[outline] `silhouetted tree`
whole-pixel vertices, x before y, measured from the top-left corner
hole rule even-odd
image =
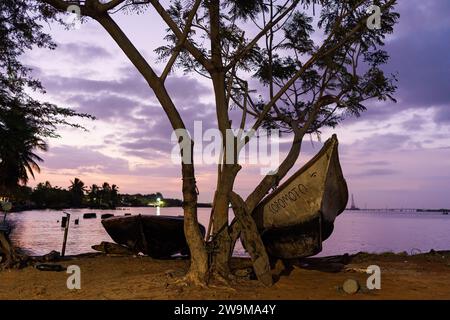
[[[110,183],[104,182],[101,187],[96,185],[92,185],[88,193],[89,205],[90,207],[95,208],[110,209],[114,209],[119,205],[120,199],[118,192],[119,188],[114,183],[111,187]]]
[[[1,0],[0,5],[0,193],[11,193],[20,184],[26,184],[30,176],[34,178],[34,172],[39,172],[39,163],[42,159],[36,152],[48,150],[44,139],[57,136],[56,131],[57,125],[66,125],[81,128],[79,124],[69,123],[67,119],[73,117],[91,117],[85,114],[80,114],[68,108],[62,108],[52,104],[34,99],[29,92],[45,93],[40,81],[31,76],[31,69],[23,65],[19,58],[27,51],[33,47],[54,49],[55,45],[50,36],[44,32],[42,23],[58,20],[55,15],[56,11],[36,1],[24,0]]]
[[[84,182],[79,179],[80,178],[75,178],[72,182],[71,180],[71,185],[69,188],[70,193],[71,191],[72,201],[72,206],[75,207],[81,207],[83,202],[84,196],[86,189]]]
[[[89,193],[88,191],[89,205],[91,207],[99,207],[100,199],[99,191],[99,187],[95,184],[93,184],[90,188]]]
[[[44,183],[39,183],[33,191],[31,195],[31,199],[35,204],[39,208],[47,208],[58,209],[67,208],[71,206],[72,196],[71,192],[67,190],[63,189],[59,187],[53,187],[48,180]]]
[[[116,208],[119,205],[120,201],[119,193],[119,189],[117,185],[113,184],[111,187],[111,193],[110,197],[111,201],[111,206],[112,208]]]
[[[8,189],[11,193],[20,183],[25,184],[28,182],[30,174],[34,179],[34,171],[40,172],[40,168],[38,162],[42,161],[41,157],[36,154],[34,150],[41,151],[47,151],[47,144],[37,135],[38,130],[33,123],[28,120],[25,111],[19,106],[14,106],[10,105],[10,108],[3,110],[0,115],[0,191],[7,193]]]

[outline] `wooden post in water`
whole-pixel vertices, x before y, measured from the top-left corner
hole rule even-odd
[[[62,217],[61,224],[61,228],[65,228],[67,224],[67,217]]]
[[[64,236],[62,249],[61,256],[64,257],[65,255],[66,245],[68,233],[70,219],[70,215],[69,213],[65,213],[67,216],[66,224],[65,225]]]

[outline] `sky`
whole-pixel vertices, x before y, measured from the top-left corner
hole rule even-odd
[[[342,168],[351,193],[360,208],[450,208],[450,2],[446,0],[400,0],[397,9],[401,16],[394,33],[388,40],[385,47],[391,58],[384,70],[398,73],[397,103],[372,101],[367,104],[368,110],[359,118],[346,120],[336,128],[323,130],[322,141],[336,133],[340,141],[339,150]],[[24,56],[25,63],[31,67],[46,89],[44,100],[94,115],[98,120],[82,122],[88,130],[84,131],[60,127],[61,138],[49,140],[50,150],[43,155],[42,171],[30,185],[48,180],[53,184],[66,188],[74,177],[81,178],[87,185],[107,181],[118,185],[122,193],[149,193],[160,192],[166,197],[181,197],[181,167],[171,161],[171,153],[174,146],[170,140],[172,131],[168,121],[152,92],[122,52],[97,22],[88,20],[78,29],[67,30],[57,25],[46,27],[58,45],[57,50],[33,49]],[[168,90],[186,122],[188,128],[192,129],[195,121],[202,121],[204,129],[216,127],[212,90],[208,80],[178,72],[170,75],[167,82]],[[140,15],[114,15],[114,18],[156,70],[162,70],[163,64],[156,63],[156,56],[153,50],[164,43],[165,26],[158,16],[150,10]],[[216,184],[216,166],[203,164],[196,167],[200,201],[211,202]],[[236,190],[244,196],[250,193],[262,177],[257,166],[246,166],[236,181]],[[298,162],[291,172],[299,168],[321,148],[321,141],[306,139]],[[280,149],[283,153],[288,145],[289,137],[284,137]]]

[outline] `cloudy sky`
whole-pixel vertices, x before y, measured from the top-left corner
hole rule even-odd
[[[450,2],[446,0],[401,0],[398,9],[401,15],[400,22],[385,48],[392,58],[385,70],[399,73],[398,104],[369,102],[368,110],[361,118],[348,120],[335,129],[323,132],[324,139],[335,133],[339,136],[341,163],[350,189],[360,207],[422,207],[433,208],[450,207]],[[170,156],[173,146],[170,141],[171,128],[156,99],[137,72],[112,40],[96,22],[88,21],[76,30],[67,30],[55,25],[49,26],[49,31],[59,46],[53,51],[34,49],[23,58],[32,67],[47,89],[45,100],[95,115],[98,120],[83,122],[89,132],[64,128],[60,130],[62,138],[50,140],[50,151],[45,154],[41,173],[31,185],[48,180],[54,185],[66,187],[76,175],[88,184],[106,181],[119,185],[121,192],[142,193],[162,192],[166,197],[181,197],[180,167],[172,163]],[[216,126],[211,86],[207,81],[177,72],[168,78],[168,88],[190,129],[195,121],[203,121],[204,130]],[[154,49],[164,43],[165,26],[153,12],[149,11],[139,16],[115,15],[114,18],[150,62],[155,61]],[[216,168],[210,164],[197,167],[200,201],[210,202],[214,191]],[[237,179],[236,190],[247,195],[262,177],[256,167],[247,167]],[[296,169],[320,149],[321,143],[306,141]],[[160,70],[164,65],[155,65]]]

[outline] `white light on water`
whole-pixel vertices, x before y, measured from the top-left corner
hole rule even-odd
[[[160,210],[161,212],[161,208],[158,206],[156,209],[156,215],[159,216],[161,215]]]

